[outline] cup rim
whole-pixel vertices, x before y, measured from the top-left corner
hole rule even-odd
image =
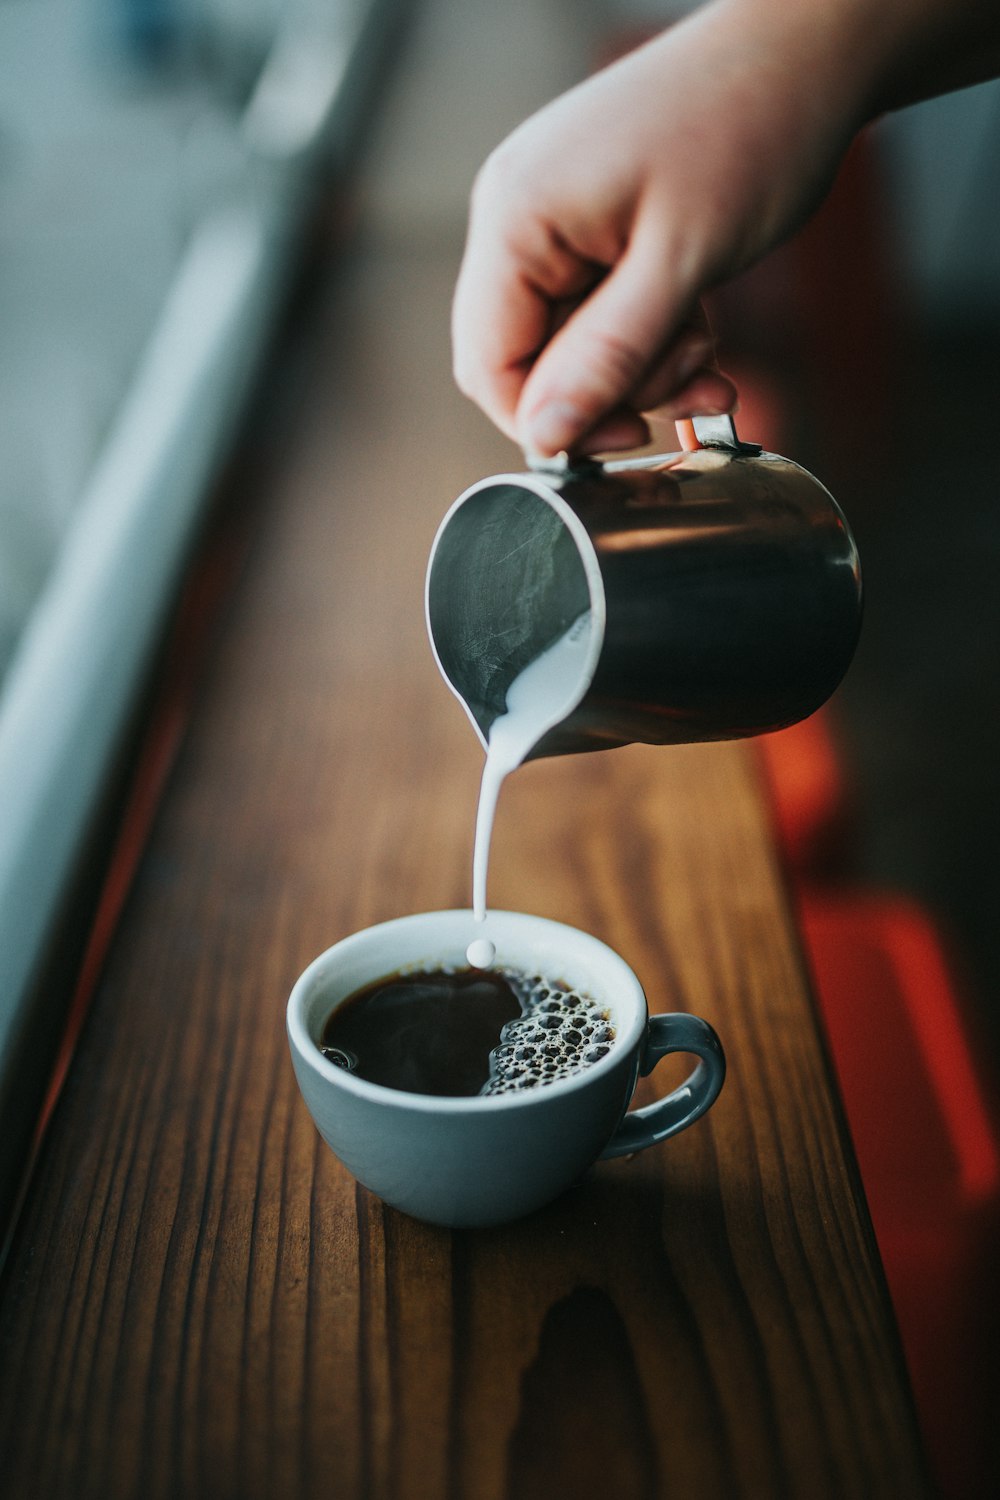
[[[455,1096],[430,1095],[390,1087],[359,1078],[336,1066],[322,1055],[310,1032],[305,1016],[306,1001],[334,963],[374,940],[435,920],[468,922],[471,937],[481,930],[469,908],[450,908],[407,915],[378,923],[345,936],[317,955],[295,981],[286,1006],[286,1028],[293,1055],[320,1078],[349,1094],[383,1106],[439,1114],[480,1114],[491,1111],[542,1107],[551,1098],[579,1091],[617,1067],[636,1050],[648,1022],[648,1005],[640,981],[626,961],[610,945],[582,930],[552,919],[521,913],[490,909],[488,920],[493,938],[501,927],[538,927],[550,935],[580,944],[614,968],[636,1002],[628,1020],[616,1029],[615,1039],[606,1057],[568,1076],[535,1088],[495,1095]],[[381,977],[375,971],[368,980],[362,979],[351,990]],[[417,954],[413,966],[429,961]],[[386,976],[399,970],[387,969]]]

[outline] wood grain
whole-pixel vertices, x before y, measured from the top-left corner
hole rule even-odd
[[[6,1497],[406,1500],[677,1497],[913,1497],[925,1493],[922,1464],[887,1298],[750,757],[739,745],[624,751],[532,765],[515,775],[501,802],[490,886],[493,903],[561,918],[607,939],[641,974],[653,1009],[690,1008],[716,1025],[729,1052],[729,1081],[711,1116],[671,1144],[600,1168],[548,1209],[513,1227],[453,1234],[406,1219],[359,1188],[319,1140],[296,1091],[283,1032],[284,1001],[297,972],[322,948],[355,928],[404,912],[468,903],[478,748],[431,662],[420,609],[424,562],[439,514],[464,485],[513,457],[451,393],[444,332],[453,265],[437,251],[364,247],[307,311],[308,337],[284,365],[277,461],[259,481],[260,537],[206,671],[202,697],[45,1148],[7,1268],[0,1312],[0,1441]]]

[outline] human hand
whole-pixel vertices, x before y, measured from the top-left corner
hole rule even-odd
[[[736,390],[719,372],[699,296],[754,261],[799,224],[823,193],[860,119],[862,90],[844,84],[862,70],[842,65],[856,38],[827,19],[838,6],[802,0],[800,10],[783,0],[719,0],[555,101],[521,126],[489,159],[475,184],[466,251],[453,302],[455,376],[461,389],[521,446],[546,457],[563,449],[592,452],[637,446],[648,439],[648,414],[675,418],[731,410]]]

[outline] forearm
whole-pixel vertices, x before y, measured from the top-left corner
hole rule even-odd
[[[861,125],[883,113],[1000,75],[1000,0],[715,0],[704,9],[725,17],[735,40],[762,41],[785,66],[809,66],[819,101]]]
[[[881,86],[872,99],[872,115],[1000,76],[1000,3],[996,0],[897,0],[882,22],[886,29],[880,41],[882,60]]]

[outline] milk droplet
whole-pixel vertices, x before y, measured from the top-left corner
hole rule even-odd
[[[496,956],[496,947],[488,938],[478,938],[469,943],[466,955],[469,965],[473,968],[483,970],[488,969],[493,963]]]

